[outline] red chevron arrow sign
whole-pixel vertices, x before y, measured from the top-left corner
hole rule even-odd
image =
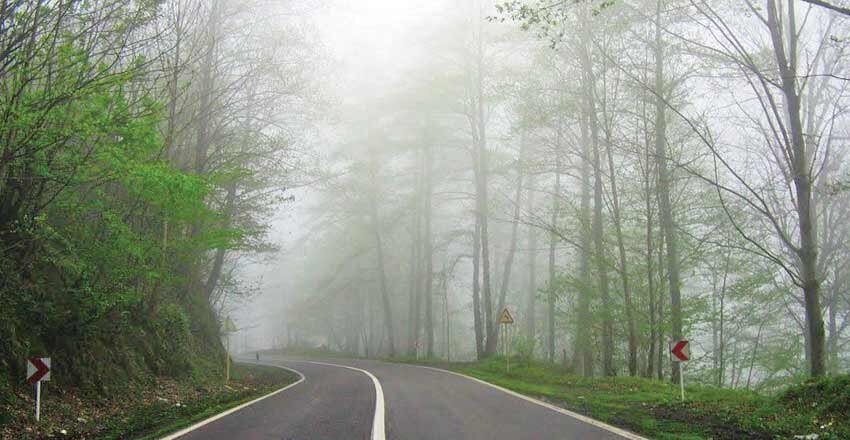
[[[42,358],[35,357],[27,359],[27,383],[32,384],[42,381],[46,381],[50,380],[50,358]]]
[[[689,361],[690,355],[688,346],[689,342],[688,340],[679,340],[673,344],[670,351],[673,356],[672,360],[676,362],[684,362]]]

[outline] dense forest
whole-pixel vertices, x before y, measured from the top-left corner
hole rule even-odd
[[[110,0],[2,0],[0,8],[0,258],[0,398],[8,386],[22,384],[26,356],[52,356],[54,383],[102,389],[124,381],[158,375],[202,375],[224,370],[224,352],[220,337],[221,310],[227,299],[251,291],[239,277],[240,260],[275,249],[267,237],[269,214],[292,198],[287,189],[297,184],[305,149],[304,135],[319,104],[311,72],[319,63],[308,31],[294,18],[292,5],[248,0],[151,0],[129,2]]]
[[[498,314],[506,305],[516,318],[513,351],[523,356],[561,364],[582,375],[631,375],[678,381],[680,364],[670,362],[668,343],[682,338],[691,340],[693,361],[687,364],[689,380],[724,387],[770,390],[794,380],[847,372],[850,314],[848,290],[848,121],[848,10],[838,2],[673,0],[494,2],[479,0],[448,3],[404,41],[414,60],[372,94],[342,100],[326,178],[316,185],[308,232],[298,244],[303,251],[285,258],[292,280],[279,321],[279,345],[312,345],[369,356],[413,356],[460,360],[490,357],[500,350]]]
[[[94,389],[138,377],[220,374],[224,364],[223,323],[230,313],[273,315],[264,348],[324,348],[373,358],[468,360],[496,357],[505,343],[520,357],[543,361],[585,376],[637,376],[679,382],[681,364],[671,362],[668,343],[682,338],[692,341],[688,380],[716,386],[770,391],[807,378],[847,373],[850,363],[850,214],[850,89],[850,9],[838,0],[444,0],[426,3],[398,37],[372,36],[391,52],[346,54],[371,68],[346,78],[322,45],[323,21],[310,16],[343,5],[319,0],[0,0],[0,372],[0,401],[22,380],[28,356],[52,356],[56,383]],[[498,314],[506,307],[514,314],[513,337],[500,341]],[[260,283],[247,272],[268,266],[280,283]],[[297,205],[303,216],[290,225],[278,215]],[[339,40],[353,23],[333,22]]]

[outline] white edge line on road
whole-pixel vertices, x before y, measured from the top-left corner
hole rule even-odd
[[[625,430],[568,410],[522,394],[468,375],[448,370],[421,365],[409,364],[418,367],[459,376],[482,384],[527,401],[547,408],[554,411],[571,417],[621,436],[629,440],[649,440],[646,438]]]
[[[274,367],[284,369],[292,372],[298,375],[299,379],[295,382],[258,398],[242,404],[213,416],[167,436],[161,438],[160,440],[174,440],[188,433],[242,409],[246,407],[273,396],[299,384],[305,381],[305,376],[300,372],[296,370],[278,365],[253,362],[244,362],[242,363]]]
[[[321,365],[344,368],[360,372],[368,376],[372,381],[375,387],[376,395],[375,411],[373,421],[371,440],[386,440],[385,427],[385,414],[384,397],[382,387],[377,378],[370,372],[362,369],[345,365],[321,362],[301,360],[293,362],[303,362]]]

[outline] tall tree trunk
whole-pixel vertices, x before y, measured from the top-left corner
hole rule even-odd
[[[549,277],[547,291],[547,359],[550,363],[554,362],[555,348],[555,320],[556,286],[556,256],[555,251],[557,243],[557,234],[552,230],[549,237],[548,264],[548,271]],[[555,159],[555,178],[553,186],[552,199],[551,227],[556,229],[559,216],[560,204],[561,180],[560,169],[561,165],[560,150],[561,130],[559,125],[557,133]]]
[[[163,145],[163,152],[164,160],[168,161],[170,158],[170,153],[175,141],[175,136],[177,121],[177,107],[179,80],[182,67],[183,14],[182,5],[178,3],[176,6],[174,29],[175,40],[172,60],[173,64],[168,82],[168,116]]]
[[[817,242],[812,205],[812,192],[813,180],[810,168],[810,153],[807,147],[801,119],[801,101],[797,86],[797,42],[798,36],[796,27],[794,2],[788,2],[787,40],[788,44],[787,53],[783,40],[783,28],[779,18],[775,0],[767,0],[767,23],[770,30],[775,58],[782,79],[781,86],[785,101],[791,140],[791,168],[794,184],[799,237],[799,246],[796,250],[800,266],[800,276],[804,297],[805,311],[810,343],[810,373],[813,378],[825,375],[825,334],[820,297],[820,285],[817,272]]]
[[[480,217],[477,213],[476,209],[474,234],[473,237],[473,307],[474,329],[476,353],[476,358],[480,360],[484,357],[483,334],[483,326],[481,313],[480,294]]]
[[[591,213],[590,201],[591,197],[590,170],[590,162],[591,148],[587,114],[581,113],[579,122],[581,135],[581,168],[580,173],[581,183],[580,206],[580,221],[581,227],[579,239],[579,272],[580,286],[578,294],[578,301],[576,337],[576,361],[580,363],[582,373],[588,377],[592,376],[594,371],[591,331],[594,320],[589,307],[592,299],[591,260]]]
[[[210,7],[207,28],[207,39],[203,61],[201,67],[201,74],[199,112],[196,124],[196,138],[195,155],[193,165],[196,174],[204,174],[206,170],[210,143],[210,131],[212,115],[212,103],[215,84],[214,72],[219,35],[221,7],[220,0],[212,0]]]
[[[484,15],[480,4],[476,4],[478,9],[473,20],[475,24],[472,35],[475,41],[475,50],[469,65],[469,110],[467,115],[472,137],[472,151],[475,191],[475,230],[473,242],[473,303],[475,323],[476,351],[479,360],[489,354],[490,343],[485,341],[485,336],[492,333],[489,263],[489,255],[487,219],[488,204],[486,190],[487,190],[486,140],[484,113],[483,69],[484,65],[482,20]]]
[[[718,361],[718,377],[717,386],[722,387],[724,382],[725,374],[725,353],[726,349],[725,330],[725,307],[726,289],[730,259],[730,253],[727,253],[726,259],[724,265],[724,271],[722,283],[719,295],[719,321],[718,336],[719,340]]]
[[[531,345],[531,353],[533,354],[536,341],[536,288],[537,231],[534,226],[528,225],[528,279],[526,309],[526,337]],[[533,173],[529,175],[527,200],[527,212],[534,212],[534,199],[536,179]]]
[[[739,356],[739,344],[734,344],[734,348],[732,356],[732,362],[731,373],[730,384],[733,389],[737,388],[740,376],[740,373],[738,364]]]
[[[646,158],[645,205],[646,215],[646,251],[647,283],[649,322],[650,337],[647,361],[647,368],[646,377],[652,378],[654,374],[656,355],[655,356],[656,347],[660,352],[661,346],[656,344],[658,336],[658,332],[659,326],[657,317],[656,292],[653,255],[654,248],[653,227],[652,191],[653,191],[651,183],[655,175],[651,167],[649,143],[647,139]]]
[[[213,265],[208,275],[207,280],[203,287],[204,298],[209,302],[219,282],[224,266],[224,260],[227,250],[224,247],[216,249],[213,261]],[[236,198],[236,188],[235,184],[231,184],[228,188],[226,198],[223,215],[224,217],[224,223],[223,228],[227,229],[230,225]]]
[[[764,326],[767,321],[765,320],[761,320],[754,345],[751,355],[750,364],[745,387],[747,389],[749,389],[751,384],[752,375],[756,358],[758,353],[758,349],[760,344],[762,332]]]
[[[603,224],[604,220],[602,210],[602,176],[599,161],[599,154],[598,145],[594,145],[593,161],[594,165],[594,206],[592,224],[592,233],[594,245],[594,258],[598,279],[598,284],[602,305],[602,365],[603,375],[612,376],[616,374],[613,364],[613,324],[607,267],[605,255],[605,247],[603,235]],[[591,115],[591,127],[593,127],[593,119]]]
[[[410,356],[416,356],[416,343],[418,336],[418,329],[416,317],[418,316],[418,310],[417,303],[418,299],[419,259],[419,252],[421,240],[420,234],[421,230],[420,224],[421,220],[419,199],[420,195],[421,179],[418,154],[416,160],[415,183],[415,187],[413,199],[412,222],[409,276],[408,330],[408,334],[407,349]]]
[[[599,131],[597,115],[595,89],[596,80],[592,67],[588,36],[584,36],[582,58],[585,98],[585,108],[590,130],[590,140],[592,152],[592,164],[594,176],[593,192],[594,202],[591,225],[594,250],[594,261],[597,271],[598,287],[602,303],[602,364],[603,374],[607,376],[615,375],[613,360],[613,321],[609,287],[608,272],[605,255],[605,248],[603,234],[604,221],[603,212],[603,174],[602,170],[599,143]]]
[[[671,320],[671,337],[674,341],[683,338],[680,283],[680,266],[677,241],[670,194],[671,190],[671,174],[668,169],[666,128],[664,70],[664,57],[661,17],[662,1],[658,0],[656,4],[655,57],[656,128],[656,146],[655,150],[659,180],[658,184],[659,198],[659,210],[662,231],[666,244],[666,262],[671,302],[670,316]],[[672,369],[671,382],[679,383],[680,367],[679,363],[672,363]]]
[[[370,172],[372,180],[372,193],[369,198],[372,227],[377,260],[376,262],[379,278],[379,282],[381,297],[381,303],[383,310],[384,326],[386,329],[388,341],[388,352],[391,357],[395,355],[394,335],[391,306],[385,271],[384,251],[383,251],[381,231],[382,226],[379,217],[377,199],[378,186],[377,177],[377,165],[375,157],[373,153],[370,162]]]
[[[664,368],[665,338],[666,323],[665,320],[665,295],[663,294],[664,282],[666,278],[665,265],[665,237],[662,231],[659,235],[659,244],[656,249],[658,258],[657,266],[658,270],[659,292],[657,305],[658,309],[658,340],[657,363],[657,376],[659,380],[663,380],[664,376]]]
[[[486,334],[493,334],[494,328],[494,320],[492,306],[489,247],[488,230],[488,214],[487,189],[486,191],[487,181],[485,177],[482,182],[482,203],[481,224],[481,255],[482,285],[484,316],[486,327]],[[490,355],[495,354],[497,348],[496,341],[487,339],[485,351],[486,355]],[[487,163],[482,159],[482,164]]]
[[[625,247],[622,229],[618,190],[616,180],[616,176],[610,139],[606,139],[606,150],[610,177],[612,201],[612,210],[619,255],[621,276],[624,298],[624,303],[628,336],[628,367],[630,376],[635,376],[638,374],[637,357],[637,340],[631,291],[629,281],[628,268]]]
[[[711,283],[712,292],[711,305],[711,313],[712,351],[712,368],[714,373],[717,374],[719,357],[719,344],[718,331],[719,331],[717,314],[718,312],[718,276],[714,266],[711,267]]]
[[[423,264],[423,237],[422,224],[423,217],[424,169],[424,154],[418,154],[417,159],[417,175],[416,218],[415,261],[415,272],[413,302],[413,313],[411,317],[411,325],[413,337],[413,355],[417,357],[422,340],[420,340],[422,325],[421,326],[422,311],[422,293],[424,269]]]
[[[839,355],[840,355],[838,346],[840,334],[839,333],[837,319],[837,292],[833,292],[833,296],[828,309],[828,327],[829,331],[828,346],[829,348],[828,353],[829,357],[828,368],[828,372],[830,375],[834,375],[838,373],[839,365]]]
[[[489,156],[487,143],[484,105],[483,76],[483,42],[479,35],[478,50],[478,60],[476,84],[477,97],[476,102],[476,121],[478,137],[478,153],[480,166],[479,171],[479,184],[478,197],[480,201],[479,206],[481,251],[482,289],[483,296],[484,318],[486,329],[486,335],[494,335],[494,319],[492,307],[491,280],[488,225],[489,213],[488,181],[489,169]],[[484,353],[488,356],[496,353],[497,348],[496,339],[487,337]]]
[[[432,203],[433,185],[432,180],[433,164],[432,149],[431,145],[425,145],[425,160],[424,207],[424,251],[425,267],[424,280],[425,286],[424,291],[425,319],[424,327],[426,340],[426,353],[429,358],[434,357],[434,330],[433,305],[433,262],[432,225]]]
[[[507,293],[514,259],[517,245],[521,198],[524,174],[525,146],[524,135],[521,144],[519,158],[517,162],[517,184],[513,202],[514,202],[514,209],[512,217],[512,226],[510,243],[508,252],[505,259],[504,268],[501,282],[499,288],[499,295],[497,312],[500,313],[505,306]],[[494,340],[498,345],[498,330],[491,336]],[[493,326],[497,329],[499,326]]]
[[[215,79],[214,72],[220,24],[220,0],[213,0],[210,5],[210,9],[206,29],[206,38],[203,59],[200,69],[201,75],[199,86],[200,101],[195,130],[196,139],[192,158],[186,168],[192,169],[196,174],[201,175],[206,172],[208,151],[211,143],[209,128],[212,124],[213,95],[215,87]],[[190,261],[188,265],[188,292],[195,294],[202,294],[206,299],[208,290],[201,282],[201,268],[198,261]],[[195,219],[192,223],[189,233],[191,237],[198,236],[202,227],[201,220]]]
[[[174,27],[175,39],[173,53],[173,64],[168,83],[168,116],[163,145],[162,155],[165,162],[171,162],[171,151],[175,142],[177,101],[178,97],[178,85],[182,63],[182,44],[183,32],[182,9],[179,2],[176,6],[176,17]],[[169,217],[164,216],[162,222],[162,246],[163,256],[160,270],[164,270],[167,260],[167,254],[169,226]],[[159,301],[162,280],[158,280],[157,285],[151,293],[149,301],[149,314],[152,314]]]

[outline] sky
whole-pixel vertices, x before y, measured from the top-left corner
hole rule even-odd
[[[338,80],[340,85],[346,89],[343,96],[356,98],[356,94],[347,93],[357,90],[371,89],[383,82],[390,81],[422,56],[421,52],[410,48],[418,46],[418,40],[434,21],[447,1],[443,0],[424,1],[402,0],[328,0],[327,4],[316,12],[313,18],[318,33],[337,69],[332,78]]]

